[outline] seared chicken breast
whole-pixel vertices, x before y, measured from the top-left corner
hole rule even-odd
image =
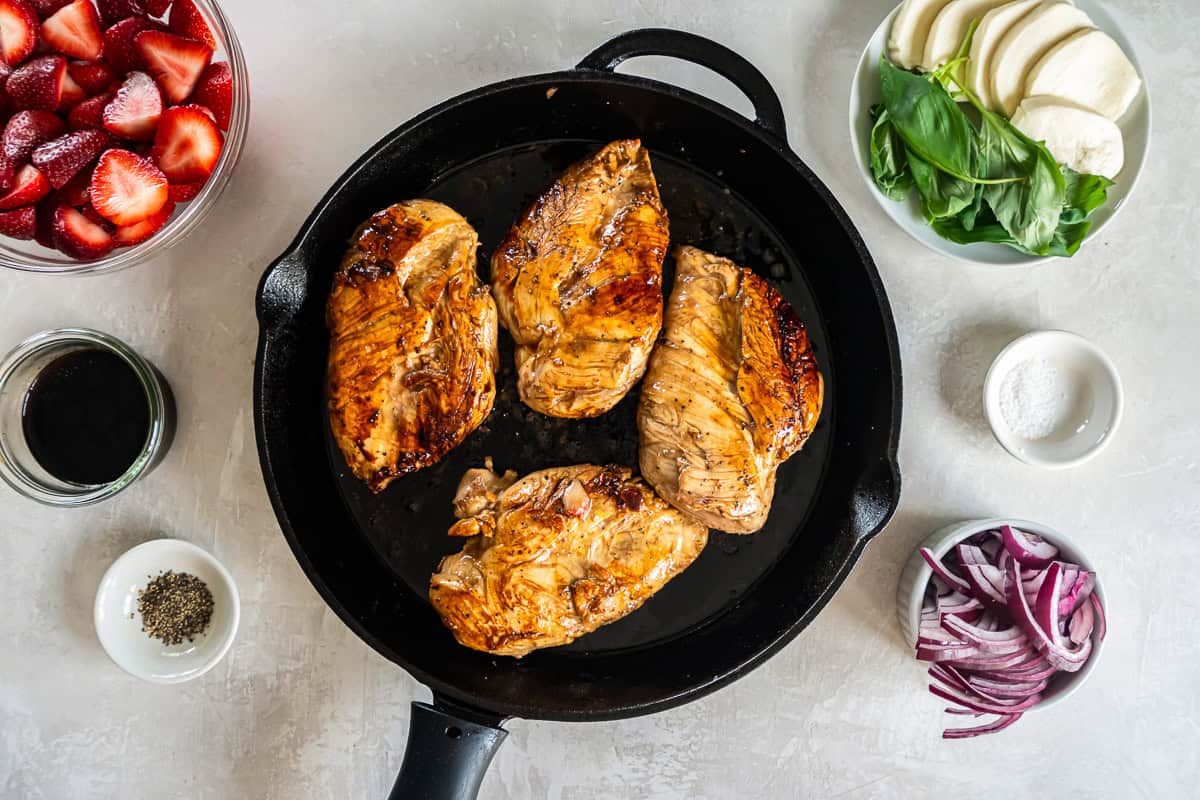
[[[521,657],[536,649],[566,644],[637,609],[699,555],[707,540],[706,528],[668,505],[625,467],[584,465],[541,470],[514,482],[515,475],[487,476],[473,469],[464,478],[454,505],[460,520],[450,530],[451,535],[471,536],[460,553],[445,557],[431,580],[429,599],[461,645],[493,654]]]
[[[823,385],[805,328],[787,301],[761,277],[729,260],[688,246],[676,251],[676,280],[667,306],[664,336],[653,353],[642,389],[638,414],[640,442],[639,459],[642,476],[669,502],[712,528],[733,533],[751,533],[764,526],[772,502],[777,466],[801,448],[815,426],[822,405]]]
[[[487,286],[481,284],[476,273],[477,234],[464,218],[448,206],[429,200],[410,200],[376,213],[357,231],[335,277],[327,308],[327,322],[331,337],[327,374],[328,411],[333,435],[352,472],[377,492],[397,477],[437,462],[490,414],[495,396],[495,369],[498,357],[496,308]]]
[[[526,404],[543,414],[566,418],[596,417],[612,408],[642,376],[662,322],[662,266],[668,243],[668,225],[647,151],[637,139],[612,142],[592,156],[568,168],[526,211],[493,254],[491,266],[492,283],[501,322],[515,340],[519,395]]]

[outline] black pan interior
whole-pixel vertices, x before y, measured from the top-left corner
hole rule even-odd
[[[832,410],[836,408],[836,382],[817,303],[804,278],[803,264],[767,221],[715,174],[707,173],[675,154],[652,151],[652,161],[668,213],[674,244],[691,244],[719,253],[758,270],[785,294],[807,325],[826,380],[827,406],[829,410],[800,454],[787,462],[778,476],[777,498],[766,528],[750,537],[714,532],[704,555],[635,613],[564,648],[582,654],[662,643],[720,614],[777,561],[801,528],[820,483],[829,450]],[[453,520],[450,503],[460,476],[490,455],[499,470],[514,469],[520,475],[548,467],[585,463],[637,465],[636,389],[608,415],[588,421],[555,419],[530,410],[517,397],[511,338],[502,330],[498,401],[488,421],[436,466],[395,481],[383,494],[374,495],[346,469],[341,454],[329,436],[329,458],[351,515],[387,563],[415,594],[424,597],[431,574],[442,556],[460,549],[463,542],[443,535]],[[597,149],[603,142],[561,140],[520,145],[494,152],[449,172],[420,193],[446,203],[464,215],[480,233],[479,269],[486,282],[491,252],[526,205],[567,165]],[[673,263],[668,259],[665,285],[669,291]]]
[[[587,71],[558,73],[498,84],[444,104],[394,132],[350,169],[323,200],[289,251],[267,273],[260,288],[259,312],[262,329],[255,381],[257,434],[267,487],[284,531],[299,561],[332,608],[366,641],[451,701],[503,715],[553,719],[617,718],[669,707],[715,689],[764,660],[810,622],[846,575],[868,537],[888,519],[898,495],[895,450],[899,419],[899,368],[891,316],[868,253],[831,196],[781,141],[710,101],[656,82]],[[513,397],[511,374],[500,376],[505,393],[488,423],[440,466],[404,479],[376,498],[344,478],[345,469],[329,445],[322,386],[328,342],[322,314],[332,275],[353,229],[372,212],[404,198],[427,195],[450,202],[478,227],[484,242],[480,263],[523,205],[558,170],[601,142],[638,135],[649,147],[671,217],[673,239],[724,253],[764,273],[795,306],[811,330],[830,392],[815,440],[784,466],[768,530],[736,541],[719,535],[699,562],[631,618],[568,647],[542,651],[521,660],[495,658],[459,647],[430,609],[425,584],[440,555],[457,547],[444,533],[450,521],[449,499],[462,470],[491,454],[500,468],[528,469],[584,461],[614,461],[636,465],[632,397],[604,420],[562,424],[526,411]]]

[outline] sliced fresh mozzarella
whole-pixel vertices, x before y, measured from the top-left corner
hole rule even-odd
[[[1096,30],[1088,30],[1071,37],[1049,51],[1029,72],[1025,91],[1030,95],[1044,94],[1057,96],[1094,111],[1114,121],[1124,113],[1140,91],[1141,81],[1136,70],[1118,44],[1106,33]]]
[[[1095,112],[1076,106],[1061,98],[1049,96],[1032,96],[1024,99],[1012,119],[1012,124],[1034,140],[1044,141],[1047,148],[1057,161],[1080,173],[1100,175],[1111,178],[1115,177],[1123,167],[1124,159],[1123,137],[1117,125],[1107,118]]]
[[[941,11],[933,22],[926,41],[922,67],[925,71],[932,71],[951,60],[957,52],[972,21],[981,18],[991,10],[1007,4],[1010,0],[952,0]]]
[[[897,11],[889,33],[887,49],[889,59],[906,69],[910,69],[920,66],[924,55],[925,45],[931,25],[938,14],[951,0],[904,0]]]
[[[996,47],[991,67],[991,91],[994,109],[1009,117],[1015,112],[1025,93],[1026,78],[1032,68],[1057,44],[1078,31],[1092,27],[1091,20],[1086,13],[1070,4],[1051,0],[1043,3],[1015,24]]]
[[[991,63],[996,47],[1012,27],[1039,5],[1040,0],[1013,0],[988,12],[983,16],[972,41],[966,72],[967,87],[977,96],[982,104],[989,109],[994,107],[990,87]]]

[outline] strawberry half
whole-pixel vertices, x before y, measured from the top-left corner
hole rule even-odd
[[[116,246],[130,246],[142,243],[163,227],[169,219],[175,208],[175,203],[168,202],[159,212],[134,225],[118,227],[113,235]]]
[[[223,136],[205,108],[194,105],[187,105],[167,109],[161,116],[152,151],[153,158],[171,182],[179,184],[203,182],[210,176],[219,159],[223,142]]]
[[[98,157],[102,152],[110,147],[112,142],[111,137],[106,132],[95,130],[83,130],[70,133],[42,145],[34,150],[31,158],[32,162],[46,177],[55,188],[61,188],[73,177]]]
[[[144,31],[135,37],[135,48],[147,70],[157,81],[164,97],[171,104],[180,103],[190,95],[211,59],[213,51],[210,47],[197,40],[157,31]]]
[[[119,76],[105,63],[84,63],[76,62],[68,64],[68,75],[90,96],[94,96],[108,90],[109,85]]]
[[[78,104],[69,112],[68,119],[69,126],[72,130],[99,129],[104,129],[104,110],[116,95],[110,92],[106,92],[88,99]]]
[[[102,226],[90,220],[77,210],[66,206],[58,206],[53,212],[51,227],[55,247],[67,255],[84,260],[96,259],[108,254],[114,248],[114,242],[110,233]]]
[[[61,56],[54,55],[39,57],[31,60],[16,69],[9,77],[5,85],[5,90],[16,108],[45,110],[49,111],[57,109],[61,103],[64,81],[66,74],[66,60]]]
[[[63,77],[62,91],[59,110],[65,110],[70,108],[88,97],[88,95],[84,90],[71,76],[69,70]]]
[[[0,213],[0,234],[16,239],[31,240],[36,236],[37,226],[36,210],[32,207],[26,207]]]
[[[103,126],[109,132],[128,139],[146,141],[152,140],[163,109],[162,97],[153,79],[143,72],[131,72],[111,102],[104,111]]]
[[[91,179],[94,168],[86,168],[77,173],[69,182],[55,192],[54,197],[58,199],[59,204],[68,205],[76,208],[91,204],[90,189]]]
[[[205,184],[204,182],[194,182],[196,183],[176,184],[169,184],[168,189],[168,197],[171,202],[178,203],[190,201],[196,197]]]
[[[0,138],[3,158],[15,166],[26,163],[34,150],[42,144],[56,138],[65,132],[66,127],[60,117],[48,111],[36,110],[19,111],[8,121]]]
[[[139,59],[134,41],[137,35],[147,30],[161,30],[161,25],[141,17],[130,17],[108,28],[104,34],[104,58],[115,72],[123,74],[140,68]]]
[[[229,128],[232,111],[232,75],[230,65],[226,62],[219,62],[208,65],[197,84],[193,97],[193,101],[211,110],[219,127],[226,132]]]
[[[27,164],[17,171],[12,189],[0,198],[0,210],[8,210],[32,205],[40,201],[50,193],[51,187],[49,183],[39,170],[31,165]]]
[[[144,12],[139,0],[97,0],[97,6],[101,20],[105,26],[110,26],[122,20],[132,16],[143,16]]]
[[[49,17],[42,23],[41,30],[42,39],[54,50],[66,56],[86,61],[97,61],[102,54],[104,41],[99,17],[95,8],[90,0],[74,0],[69,4],[64,6]]]
[[[203,42],[213,49],[217,47],[215,39],[208,25],[199,11],[191,0],[176,0],[171,7],[168,22],[168,28],[171,32]]]
[[[168,201],[167,178],[159,168],[149,159],[125,150],[111,149],[102,155],[93,174],[90,193],[92,205],[106,219],[119,226],[133,225],[159,213]]]
[[[38,18],[33,7],[23,0],[0,0],[0,54],[7,65],[16,66],[31,55],[37,43],[38,25]]]

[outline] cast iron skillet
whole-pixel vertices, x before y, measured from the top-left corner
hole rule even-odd
[[[472,798],[504,733],[500,725],[509,716],[558,720],[605,720],[656,712],[696,699],[746,674],[792,639],[815,617],[847,575],[867,542],[892,516],[899,494],[900,365],[892,316],[871,257],[835,198],[788,147],[781,103],[765,77],[739,54],[706,39],[671,30],[638,30],[619,36],[591,53],[573,70],[505,81],[447,101],[395,130],[357,161],[324,196],[288,250],[265,273],[258,294],[260,333],[255,379],[256,431],[265,483],[284,533],[304,571],[332,609],[367,643],[433,689],[434,704],[414,703],[406,757],[392,797]],[[491,418],[440,464],[398,480],[376,497],[349,475],[328,431],[322,391],[328,343],[323,314],[332,274],[355,227],[374,211],[411,196],[443,200],[465,215],[481,234],[480,265],[485,278],[491,251],[523,208],[563,167],[609,140],[636,136],[649,146],[674,239],[725,255],[768,276],[806,322],[827,385],[821,422],[804,449],[781,468],[769,524],[752,537],[715,534],[699,560],[631,616],[567,646],[519,659],[491,657],[456,645],[427,602],[428,581],[441,556],[462,546],[444,534],[452,520],[450,498],[463,471],[492,455],[499,469],[531,470],[585,462],[636,465],[636,391],[609,414],[592,421],[554,420],[529,411],[515,396],[510,339],[502,331],[500,392]],[[640,54],[673,56],[714,70],[734,82],[752,101],[758,119],[751,121],[696,94],[660,82],[614,73],[621,61]]]

